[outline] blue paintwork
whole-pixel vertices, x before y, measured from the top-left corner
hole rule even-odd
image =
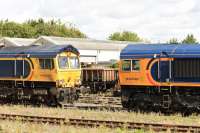
[[[159,66],[160,71],[159,72],[159,76],[158,73],[158,62],[156,62],[153,64],[151,69],[149,70],[151,70],[151,74],[154,80],[160,82],[166,82],[168,78],[169,81],[169,62],[167,61],[160,61]]]
[[[155,62],[150,69],[151,74],[152,78],[156,81],[159,81],[158,76],[158,62]]]
[[[200,44],[129,44],[121,51],[120,55],[120,59],[124,59],[139,58],[157,58],[164,57],[181,58],[200,58]]]
[[[172,70],[172,76],[170,80],[169,75],[169,62],[167,61],[160,61],[160,66],[159,64],[160,72],[160,77],[159,79],[158,72],[158,62],[155,62],[150,69],[151,75],[154,80],[160,82],[168,82],[165,80],[169,79],[171,83],[172,82],[191,82],[195,83],[193,82],[199,83],[200,81],[200,77],[176,77],[174,76],[173,67]],[[173,65],[173,62],[172,63]]]
[[[76,48],[71,45],[42,45],[38,46],[35,45],[31,46],[22,46],[18,47],[14,46],[8,47],[4,47],[0,48],[0,58],[10,58],[23,56],[25,57],[29,57],[46,58],[51,58],[56,57],[57,54],[65,51],[69,51],[73,52],[77,54],[79,54],[79,52]]]

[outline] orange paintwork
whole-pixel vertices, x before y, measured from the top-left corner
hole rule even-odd
[[[169,58],[155,59],[150,63],[149,68],[150,69],[146,70],[148,64],[151,60],[151,58],[141,58],[136,60],[140,60],[140,70],[138,71],[122,71],[122,59],[119,63],[119,79],[120,85],[124,85],[143,86],[187,86],[196,87],[200,87],[200,84],[198,83],[193,83],[185,82],[187,83],[179,82],[175,82],[177,83],[171,82],[158,82],[153,79],[150,70],[151,72],[151,68],[154,63],[159,60],[161,61],[165,60],[173,60],[173,58]],[[131,59],[126,59],[129,60]]]

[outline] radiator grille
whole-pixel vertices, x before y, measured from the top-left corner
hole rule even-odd
[[[192,58],[194,59],[187,58],[189,59],[176,59],[174,60],[172,65],[173,71],[173,75],[175,79],[178,78],[191,78],[189,79],[196,78],[200,78],[200,59],[197,58],[197,59]]]

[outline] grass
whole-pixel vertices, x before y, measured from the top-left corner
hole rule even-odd
[[[83,128],[79,127],[65,126],[54,126],[46,124],[33,124],[29,123],[15,122],[4,121],[0,121],[0,133],[2,132],[3,133],[91,133],[89,132],[94,133],[144,133],[144,131],[142,130],[138,130],[132,131],[124,129],[118,129],[120,128],[115,129],[111,129],[103,127],[95,128]]]
[[[179,114],[168,116],[160,115],[162,114],[150,113],[146,114],[133,112],[119,112],[97,111],[87,110],[69,109],[51,108],[43,107],[37,108],[39,107],[25,107],[21,105],[14,105],[10,106],[4,105],[0,107],[0,113],[8,113],[17,114],[30,115],[51,116],[59,117],[72,118],[81,118],[90,119],[111,120],[127,121],[142,122],[154,122],[158,123],[177,124],[199,125],[200,125],[200,119],[199,115],[192,115],[188,117],[183,117]],[[119,133],[130,132],[124,129],[115,129],[113,130],[102,127],[98,128],[93,128],[89,129],[85,128],[80,128],[61,126],[40,125],[27,123],[14,122],[10,122],[0,121],[0,127],[6,132],[30,132],[27,130],[31,130],[31,132],[66,132],[73,133],[82,132],[80,133],[89,132],[95,132],[99,133],[110,132]],[[143,132],[144,131],[140,130],[139,131],[135,131],[139,133]]]
[[[200,116],[198,115],[192,115],[188,117],[183,117],[179,114],[169,116],[165,116],[157,113],[151,113],[143,114],[145,113],[127,112],[120,112],[100,111],[87,110],[69,109],[54,108],[40,107],[25,107],[21,105],[16,105],[10,106],[2,105],[4,106],[0,106],[0,113],[11,113],[15,114],[32,115],[51,116],[59,117],[72,118],[83,118],[81,117],[92,119],[111,120],[121,120],[126,121],[145,122],[155,122],[159,123],[178,124],[189,124],[200,125]]]

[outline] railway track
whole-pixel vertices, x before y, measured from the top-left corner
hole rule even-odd
[[[97,127],[104,126],[108,128],[126,128],[131,130],[134,129],[142,129],[146,131],[150,131],[159,132],[163,131],[175,132],[182,132],[180,133],[186,132],[199,133],[200,131],[200,126],[188,125],[175,125],[169,124],[149,123],[142,123],[134,122],[114,121],[96,120],[81,118],[72,118],[68,119],[60,117],[53,117],[33,116],[23,115],[9,114],[0,114],[0,120],[20,121],[25,122],[36,123],[40,124],[41,123],[45,123],[57,125],[75,126],[88,127]]]
[[[92,94],[88,95],[81,95],[78,100],[78,101],[74,102],[76,103],[70,104],[64,104],[63,107],[65,109],[84,109],[88,110],[86,109],[93,110],[101,110],[118,111],[125,111],[122,106],[121,103],[121,98],[119,97],[114,97],[102,95],[96,94]]]
[[[78,102],[81,103],[87,103],[96,104],[111,105],[121,105],[121,98],[119,97],[106,96],[96,95],[81,95],[79,98]]]
[[[71,125],[75,126],[92,127],[99,127],[103,125],[104,126],[110,128],[120,128],[137,129],[142,129],[146,131],[150,131],[159,132],[164,131],[164,132],[168,131],[171,132],[186,132],[199,133],[200,131],[200,126],[178,125],[165,124],[149,123],[143,123],[131,122],[115,121],[111,121],[97,120],[79,119],[69,119],[70,126]]]
[[[37,123],[44,123],[59,125],[64,124],[66,123],[66,119],[61,117],[52,117],[36,116],[27,115],[11,114],[0,114],[0,120],[18,121],[26,122]]]
[[[125,111],[127,110],[123,109],[123,107],[119,105],[105,105],[99,104],[83,103],[75,103],[73,104],[67,104],[63,105],[63,108],[66,109],[76,109],[91,110],[100,110],[115,111]]]

